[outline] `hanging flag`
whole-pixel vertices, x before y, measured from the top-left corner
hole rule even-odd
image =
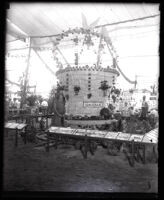
[[[100,18],[101,17],[98,18],[93,22],[89,25],[88,26],[87,20],[84,14],[82,12],[81,16],[82,14],[82,26],[84,29],[88,29],[92,30],[97,24]]]
[[[82,26],[84,29],[88,29],[88,26],[86,18],[84,14],[82,12],[81,16],[82,14]]]
[[[89,25],[90,29],[93,29],[97,24],[100,18],[99,16],[99,18]]]

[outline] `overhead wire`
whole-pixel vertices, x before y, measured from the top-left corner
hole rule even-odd
[[[153,18],[159,16],[159,14],[155,14],[155,15],[148,16],[137,18],[126,20],[121,21],[117,22],[110,23],[102,25],[96,26],[94,27],[97,28],[107,26],[118,25],[119,24],[133,22],[137,21],[142,20]]]
[[[158,30],[154,29],[156,30],[147,31],[136,33],[131,33],[125,34],[117,35],[117,37],[125,37],[123,36],[127,37],[126,36],[136,35],[143,34],[156,31],[160,31]],[[8,51],[12,51],[21,50],[27,49],[30,47],[22,47],[24,48],[9,49],[8,50]],[[49,42],[43,43],[38,46],[32,46],[34,47],[32,48],[41,48],[39,46],[44,45],[51,43],[53,43],[51,41]],[[66,47],[67,46],[71,46],[74,44],[64,44],[66,45],[63,44],[61,45]],[[64,40],[66,41],[64,42],[71,41],[71,39],[66,39],[68,40]],[[156,26],[160,24],[156,24],[154,25],[149,25],[152,26]],[[47,48],[52,48],[50,47],[44,47]],[[126,28],[130,28],[132,27],[128,27]],[[116,39],[114,38],[113,38],[114,40]],[[120,27],[119,29],[121,29]],[[112,31],[114,31],[113,29]],[[111,32],[110,30],[109,32]],[[111,37],[113,37],[112,35]]]
[[[146,16],[138,18],[130,19],[116,22],[104,24],[103,25],[99,25],[95,26],[95,28],[99,28],[107,26],[119,25],[120,24],[133,22],[143,20],[152,18],[160,16],[160,14],[153,14],[155,15]],[[56,37],[61,35],[61,33],[59,34],[48,35],[40,36],[35,36],[37,35],[33,36],[29,36],[32,38],[39,38],[52,37]],[[25,37],[21,38],[24,39],[24,38]]]

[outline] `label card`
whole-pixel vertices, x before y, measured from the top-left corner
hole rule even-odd
[[[133,141],[137,142],[141,142],[144,136],[145,135],[132,134],[130,138],[129,137],[129,141],[135,140]]]
[[[21,130],[22,129],[28,125],[25,124],[19,124],[17,127],[17,129]]]
[[[119,133],[119,134],[116,139],[128,141],[126,140],[130,140],[129,139],[131,135],[132,134],[126,133],[121,133],[123,132]]]
[[[106,136],[104,137],[110,139],[115,139],[119,133],[117,132],[107,132]]]

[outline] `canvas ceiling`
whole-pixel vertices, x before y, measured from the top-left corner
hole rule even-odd
[[[84,14],[89,25],[99,18],[97,25],[98,26],[126,20],[130,20],[147,16],[158,15],[160,14],[159,8],[159,4],[145,4],[147,3],[133,4],[120,3],[114,4],[99,4],[95,3],[89,4],[84,4],[46,3],[42,4],[34,3],[12,3],[7,13],[7,30],[6,34],[7,38],[6,45],[7,49],[6,53],[15,56],[7,59],[6,69],[14,68],[14,72],[18,66],[18,62],[20,65],[21,56],[24,56],[28,54],[27,42],[26,38],[32,37],[32,47],[52,47],[52,41],[54,41],[56,37],[43,37],[45,36],[61,34],[64,31],[78,27],[82,27],[82,14]],[[135,74],[140,74],[145,75],[149,69],[149,74],[154,75],[158,74],[159,34],[160,15],[152,18],[109,26],[106,26],[109,36],[117,53],[119,56],[119,65],[122,70],[131,80],[134,80]],[[40,54],[47,65],[54,71],[56,70],[55,62],[50,51],[41,51]],[[36,63],[38,58],[33,51],[31,52],[35,55],[34,61],[31,57],[31,64],[34,65],[33,70],[42,64],[41,62]],[[125,87],[127,84],[126,80],[121,80],[122,77],[120,76],[120,84]],[[23,72],[27,64],[21,64],[20,67]],[[17,82],[17,78],[15,78],[11,72],[11,80]],[[51,75],[50,71],[47,71],[47,77]],[[40,79],[44,78],[46,72],[44,72]],[[43,69],[48,70],[43,66],[37,70]],[[101,28],[94,29],[101,32]],[[47,86],[46,91],[51,86]],[[15,65],[13,64],[13,60],[15,60]],[[52,79],[54,79],[54,75],[52,74]],[[39,79],[38,84],[42,82]],[[43,85],[39,87],[43,89]],[[9,62],[11,59],[11,66]],[[36,74],[34,72],[30,74]]]
[[[149,4],[128,4],[122,3],[116,4],[102,3],[104,4],[97,3],[87,4],[79,3],[75,4],[71,3],[24,3],[12,3],[7,13],[7,41],[11,41],[15,38],[24,38],[28,36],[44,36],[60,34],[64,31],[78,27],[82,27],[82,14],[84,14],[87,20],[87,23],[90,24],[99,18],[98,25],[108,24],[110,23],[137,18],[153,15],[159,13],[158,9],[159,5]],[[137,22],[123,24],[119,25],[119,29],[121,27],[135,25],[139,24],[141,26],[156,23],[157,18],[153,18],[149,20],[145,20]],[[38,44],[45,41],[49,41],[49,38],[34,38],[33,41]],[[114,29],[118,29],[118,25],[113,26],[107,26],[109,32]]]

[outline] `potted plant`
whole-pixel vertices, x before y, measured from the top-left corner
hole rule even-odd
[[[107,90],[111,87],[107,84],[107,81],[102,81],[101,84],[102,85],[98,88],[100,89],[104,92],[103,93],[105,97],[106,95]]]
[[[118,96],[120,95],[120,90],[119,89],[115,89],[114,93]]]
[[[74,86],[74,89],[75,95],[79,95],[78,94],[81,88],[79,87],[81,86]]]
[[[87,94],[88,99],[90,99],[92,95],[90,92],[89,94]]]

